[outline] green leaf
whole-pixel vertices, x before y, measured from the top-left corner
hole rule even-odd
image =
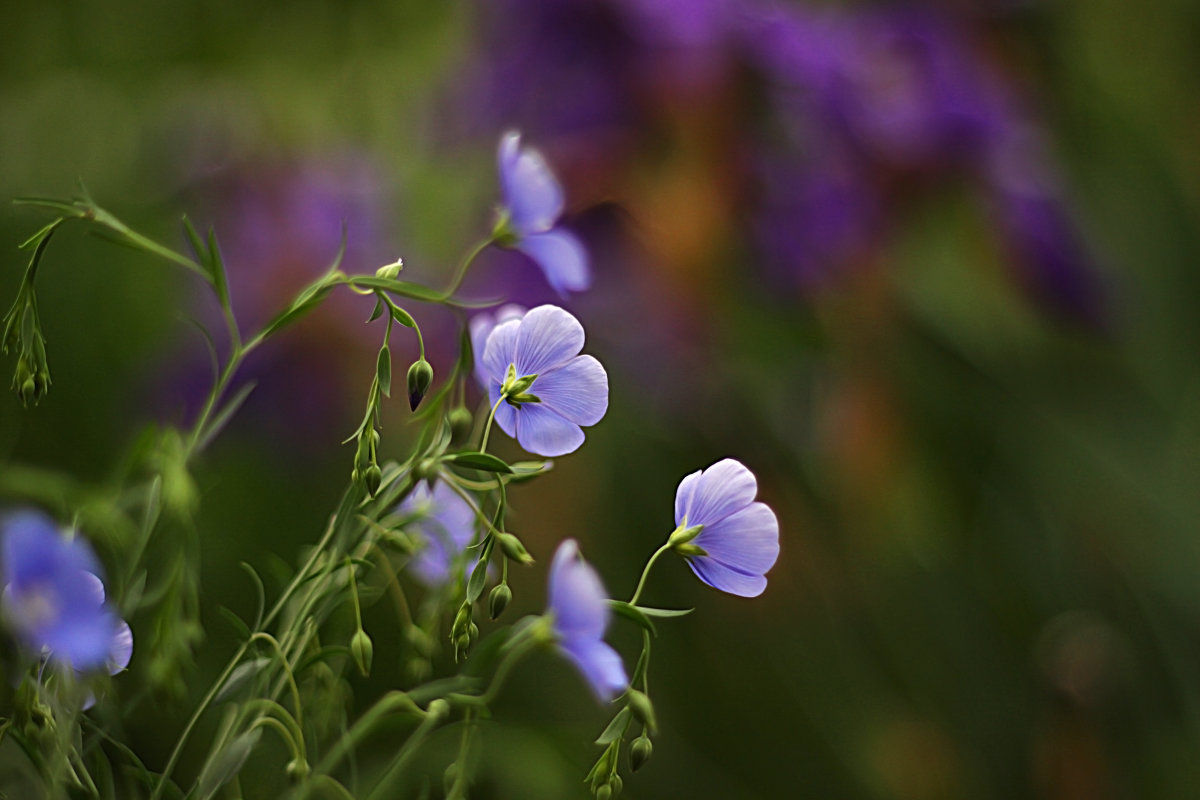
[[[619,711],[613,718],[609,724],[594,743],[598,745],[607,745],[623,736],[627,728],[632,712],[627,705]]]
[[[290,307],[279,314],[268,323],[259,335],[259,339],[264,339],[290,324],[300,317],[311,311],[331,292],[333,287],[327,279],[323,278],[308,287],[298,296]]]
[[[246,400],[257,384],[252,381],[241,386],[231,398],[209,422],[203,435],[197,443],[196,452],[202,452],[229,422]]]
[[[223,309],[229,306],[229,291],[226,272],[220,252],[214,229],[210,227],[208,234],[208,257],[206,262],[214,281],[214,285]]]
[[[656,630],[650,618],[637,607],[623,601],[610,599],[608,602],[613,611],[619,615],[636,623],[651,634],[656,635]]]
[[[641,606],[635,606],[636,609],[648,617],[663,618],[670,618],[686,616],[694,611],[694,608],[684,609],[664,609]]]
[[[186,214],[182,216],[182,224],[184,228],[185,235],[196,257],[203,263],[207,264],[208,258],[207,249],[189,218]]]
[[[197,780],[195,796],[199,800],[208,800],[214,796],[218,790],[235,776],[240,770],[263,734],[261,728],[254,728],[237,737],[208,762]]]
[[[488,472],[510,474],[514,472],[513,468],[501,459],[491,454],[480,452],[461,452],[447,456],[445,460],[459,466]]]
[[[240,638],[249,639],[252,634],[249,628],[246,624],[240,617],[225,606],[218,606],[219,613],[228,621],[238,634]]]
[[[490,559],[485,557],[480,559],[473,570],[467,584],[466,593],[466,598],[468,603],[474,604],[478,599],[482,593],[486,579],[488,563]]]
[[[19,245],[19,249],[24,250],[37,246],[53,232],[57,226],[63,222],[64,218],[59,218],[44,226],[22,243]]]
[[[359,287],[383,290],[398,295],[426,302],[439,303],[443,301],[442,295],[437,291],[415,283],[372,276],[352,276],[349,281]]]
[[[218,704],[233,697],[255,677],[268,668],[272,662],[270,658],[260,657],[240,664],[231,672],[229,677],[214,698],[213,703]]]
[[[510,465],[513,474],[509,481],[509,483],[528,480],[536,476],[549,471],[553,468],[553,461],[549,460],[533,461],[515,462]]]
[[[411,329],[416,327],[416,323],[409,313],[392,302],[388,299],[388,304],[389,310],[393,319],[400,324]]]
[[[383,307],[383,298],[378,296],[373,310],[366,322],[369,323],[379,318],[382,313]]]
[[[390,397],[391,385],[391,366],[390,349],[386,344],[379,350],[377,361],[377,376],[380,389],[384,396]]]
[[[27,196],[15,198],[12,202],[19,205],[28,205],[58,210],[72,217],[82,217],[86,215],[86,209],[75,202],[61,200],[53,198],[33,197]]]

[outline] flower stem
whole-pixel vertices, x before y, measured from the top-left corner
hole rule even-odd
[[[636,604],[642,592],[651,568],[660,556],[671,548],[669,541],[662,546],[650,557],[645,566],[634,593],[629,602],[631,606]]]
[[[497,410],[500,403],[504,401],[504,395],[502,395],[492,407],[485,425],[480,446],[480,452],[486,452],[488,440],[492,424]]]
[[[459,264],[450,284],[441,294],[441,300],[449,299],[459,288],[463,280],[468,269],[478,255],[493,242],[493,237],[488,237],[478,243],[473,247]]]

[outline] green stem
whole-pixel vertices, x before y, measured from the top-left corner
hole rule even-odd
[[[659,548],[648,560],[644,568],[634,593],[629,602],[632,605],[636,605],[645,585],[647,578],[652,567],[661,555],[666,552],[672,547],[669,542]]]
[[[447,289],[445,289],[439,298],[443,300],[448,299],[457,291],[461,284],[469,267],[473,262],[477,256],[493,242],[493,237],[488,237],[475,245],[468,253],[460,263]]]
[[[442,720],[441,716],[428,713],[409,737],[372,791],[367,797],[367,800],[381,800],[386,797],[395,796],[388,791],[389,787],[401,773],[407,761],[413,756],[417,749],[434,729]]]
[[[502,395],[492,407],[486,422],[481,441],[480,448],[480,452],[486,452],[489,437],[492,424],[497,410],[500,403],[506,398]]]

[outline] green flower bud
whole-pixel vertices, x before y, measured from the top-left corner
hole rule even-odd
[[[651,740],[644,733],[633,741],[630,748],[630,757],[631,767],[634,772],[638,771],[650,758],[652,754],[653,748]]]
[[[350,645],[351,653],[360,672],[365,678],[369,675],[373,657],[373,644],[370,638],[363,629],[359,628],[351,639]]]
[[[286,765],[285,772],[293,781],[300,782],[307,778],[310,772],[310,767],[307,761],[298,758],[292,760]]]
[[[611,800],[613,793],[609,784],[606,783],[599,786],[594,793],[595,800]]]
[[[488,601],[490,618],[495,621],[503,612],[512,598],[512,591],[506,583],[501,583],[494,587],[490,593]]]
[[[451,708],[447,700],[439,698],[430,702],[426,710],[427,717],[433,721],[439,721],[446,718],[450,714]]]
[[[432,654],[434,647],[434,643],[431,637],[421,628],[415,625],[406,628],[406,637],[411,647],[421,656],[428,657]]]
[[[456,615],[451,631],[452,638],[456,639],[460,636],[465,635],[471,622],[471,604],[464,603],[459,609]]]
[[[431,365],[422,357],[410,366],[407,375],[407,387],[411,410],[415,410],[427,392],[432,382],[434,373]]]
[[[363,474],[363,481],[369,495],[374,498],[380,487],[382,478],[381,468],[376,464],[371,464]]]
[[[656,718],[653,706],[648,696],[644,693],[635,689],[629,689],[627,695],[628,705],[634,717],[653,733],[657,730]]]
[[[505,556],[509,559],[524,565],[528,565],[532,564],[534,560],[525,548],[521,541],[514,535],[510,533],[502,532],[497,535],[498,542]]]
[[[612,792],[611,797],[615,799],[619,797],[623,789],[623,781],[619,774],[614,774],[610,777],[609,786]]]
[[[398,258],[395,262],[379,267],[376,271],[376,277],[391,280],[397,279],[404,265],[402,259]]]
[[[473,427],[473,417],[470,411],[465,407],[460,405],[451,410],[448,416],[448,420],[452,431],[452,440],[456,443],[464,441],[470,434]]]
[[[19,392],[23,405],[28,406],[36,402],[38,398],[38,394],[34,378],[30,375],[21,383]]]
[[[437,460],[433,458],[423,458],[413,467],[413,476],[415,481],[430,480],[437,476],[439,469],[439,464]]]

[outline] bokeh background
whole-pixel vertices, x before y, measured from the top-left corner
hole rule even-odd
[[[513,126],[544,151],[567,187],[568,225],[588,243],[595,288],[567,300],[611,378],[611,410],[581,450],[517,493],[513,523],[540,563],[516,578],[513,616],[542,609],[544,569],[557,540],[573,535],[615,596],[628,596],[645,560],[671,530],[674,489],[682,476],[727,455],[749,464],[781,522],[781,554],[764,597],[743,601],[704,587],[677,561],[657,567],[645,601],[697,612],[661,626],[650,680],[662,728],[652,760],[624,787],[627,798],[1179,798],[1200,792],[1200,179],[1200,7],[1185,0],[931,0],[901,4],[716,0],[499,0],[475,3],[64,0],[7,7],[0,59],[0,197],[70,194],[81,177],[97,200],[138,229],[181,248],[180,214],[217,227],[241,320],[259,324],[331,261],[346,222],[346,269],[367,272],[402,255],[407,278],[442,283],[459,255],[488,228],[497,197],[493,146]],[[140,688],[141,646],[117,687],[130,714],[123,734],[150,767],[161,766],[189,708],[238,641],[218,607],[250,616],[255,596],[237,562],[249,561],[272,582],[320,532],[353,463],[348,436],[370,381],[379,331],[363,324],[371,303],[342,296],[261,351],[244,375],[259,384],[237,421],[199,463],[203,641],[180,697],[153,697]],[[211,377],[201,325],[220,325],[214,304],[187,275],[72,229],[54,239],[38,279],[54,387],[37,409],[0,396],[0,489],[8,506],[36,493],[37,469],[65,470],[102,497],[141,428],[188,422]],[[475,797],[579,798],[606,718],[569,665],[547,654],[514,676],[487,731]],[[465,292],[533,304],[557,299],[523,257],[490,250],[469,277]],[[351,711],[402,680],[403,644],[390,638],[387,603],[366,612],[378,652],[370,681],[351,679]],[[30,208],[0,205],[0,298],[12,298],[26,257],[15,249],[45,218]],[[454,319],[420,308],[435,371],[454,359]],[[241,782],[247,796],[271,796],[286,757],[265,746]],[[383,450],[400,457],[415,431],[399,401],[385,422]],[[451,728],[424,758],[434,786],[457,735]],[[617,625],[611,638],[632,661],[639,637]],[[391,345],[399,365],[417,353],[400,330]],[[139,646],[155,635],[135,618]]]

